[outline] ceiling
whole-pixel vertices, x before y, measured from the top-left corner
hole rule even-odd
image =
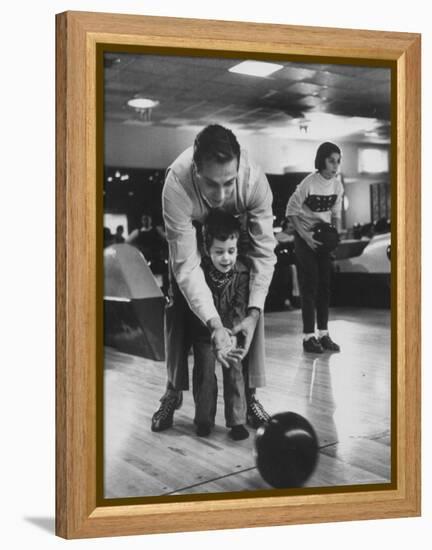
[[[352,140],[388,143],[390,135],[390,69],[336,64],[314,64],[277,61],[283,68],[265,78],[227,72],[242,60],[223,58],[184,57],[141,54],[106,53],[104,61],[105,92],[105,120],[129,125],[158,126],[177,128],[200,128],[210,123],[221,123],[238,132],[256,133],[302,139],[342,138]],[[127,101],[136,96],[154,99],[160,103],[149,112],[139,112],[128,106]]]

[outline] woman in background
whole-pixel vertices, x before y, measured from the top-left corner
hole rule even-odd
[[[287,206],[286,215],[295,228],[295,247],[302,305],[303,333],[303,348],[306,352],[321,353],[325,350],[337,352],[341,348],[330,338],[328,326],[330,291],[331,257],[329,252],[322,247],[322,243],[314,238],[314,226],[319,223],[332,224],[339,233],[341,229],[341,212],[343,192],[343,186],[338,176],[341,159],[341,151],[337,145],[326,141],[320,145],[316,153],[315,164],[316,171],[307,176],[299,185],[290,198]],[[315,334],[315,311],[318,333]]]

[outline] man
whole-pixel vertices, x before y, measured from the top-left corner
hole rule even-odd
[[[242,343],[241,358],[247,366],[246,389],[248,423],[254,428],[270,418],[255,396],[255,388],[265,385],[264,360],[264,335],[263,312],[265,300],[272,277],[275,262],[273,229],[272,194],[266,178],[262,171],[248,159],[246,151],[241,150],[236,138],[230,130],[218,125],[209,125],[197,135],[193,146],[182,153],[168,169],[162,195],[163,211],[170,258],[172,300],[166,311],[167,389],[161,400],[161,406],[152,417],[152,431],[161,431],[172,426],[174,411],[182,405],[182,390],[189,390],[188,369],[188,355],[190,344],[186,319],[187,306],[191,309],[210,331],[213,349],[217,359],[225,368],[230,366],[231,333],[222,325],[200,265],[201,259],[196,225],[203,223],[212,208],[220,208],[238,217],[243,229],[239,247],[249,262],[251,271],[249,303],[246,318],[231,331],[240,338]]]

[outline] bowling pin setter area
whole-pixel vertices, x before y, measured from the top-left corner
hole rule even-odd
[[[301,310],[265,313],[266,330],[267,386],[257,390],[257,396],[271,415],[288,411],[302,415],[313,427],[318,440],[318,459],[314,470],[304,483],[305,487],[339,487],[348,485],[389,483],[391,479],[391,410],[390,311],[385,309],[333,308],[330,314],[330,333],[335,336],[342,349],[340,353],[315,355],[304,353],[301,348]],[[197,437],[193,423],[194,408],[192,392],[185,392],[182,407],[175,413],[173,428],[157,433],[151,431],[151,418],[159,403],[166,381],[165,362],[151,360],[106,346],[104,367],[104,498],[118,498],[246,491],[273,489],[258,472],[254,455],[255,431],[248,427],[251,437],[242,441],[232,441],[224,424],[221,367],[217,367],[219,390],[216,426],[209,437]]]

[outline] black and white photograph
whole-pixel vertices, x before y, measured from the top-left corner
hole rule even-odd
[[[2,309],[2,546],[8,550],[28,549],[61,550],[79,540],[79,550],[325,549],[338,550],[428,550],[432,536],[432,349],[428,338],[432,325],[432,218],[427,210],[432,201],[432,70],[432,21],[425,1],[382,3],[368,0],[350,6],[343,0],[284,2],[77,0],[37,3],[18,1],[6,3],[2,12],[2,222],[3,230]],[[326,255],[323,234],[324,227],[333,243]],[[323,347],[328,336],[339,351]]]
[[[103,499],[178,498],[187,495],[243,494],[266,495],[266,491],[361,487],[386,489],[394,481],[392,417],[393,387],[391,315],[392,289],[391,265],[392,173],[392,70],[383,63],[321,63],[308,59],[235,57],[227,54],[163,53],[112,48],[103,53],[103,229],[103,400]]]

